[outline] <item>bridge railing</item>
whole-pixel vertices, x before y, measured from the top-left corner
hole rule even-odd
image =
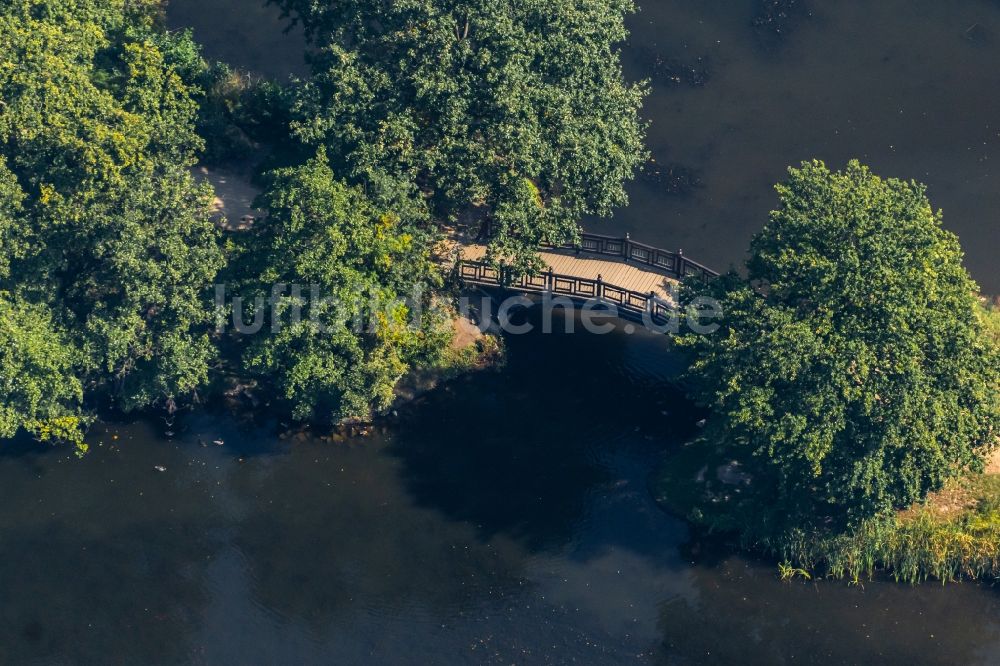
[[[460,260],[457,266],[458,276],[464,283],[506,288],[517,291],[563,295],[579,301],[595,300],[614,305],[622,316],[636,318],[647,316],[656,324],[665,324],[676,310],[674,303],[659,296],[654,292],[642,293],[604,282],[599,275],[596,279],[554,273],[550,271],[532,275],[515,275],[505,269],[495,267],[483,261]],[[697,276],[704,280],[717,277],[718,273],[699,263],[684,257],[682,251],[673,252],[633,241],[627,233],[623,238],[583,232],[578,245],[543,245],[545,247],[616,258],[641,266],[648,266],[676,279]]]
[[[679,279],[691,276],[700,276],[704,279],[716,277],[718,273],[699,263],[684,256],[682,249],[675,252],[633,241],[627,233],[623,238],[583,232],[580,237],[580,243],[576,245],[545,245],[549,247],[623,259],[627,262],[649,266],[664,272],[670,276]]]
[[[654,324],[667,324],[675,309],[674,303],[651,293],[642,293],[606,283],[601,279],[594,279],[558,274],[550,271],[538,274],[514,276],[503,269],[498,269],[484,262],[462,260],[457,264],[458,276],[464,283],[485,286],[492,286],[532,293],[548,293],[565,296],[578,301],[596,301],[614,305],[621,316],[638,320],[647,315]]]

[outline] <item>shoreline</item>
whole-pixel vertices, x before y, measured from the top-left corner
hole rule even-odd
[[[751,541],[740,535],[741,494],[752,482],[725,453],[714,447],[706,452],[704,442],[690,442],[666,454],[657,469],[651,473],[650,492],[660,509],[687,522],[694,530],[723,539],[740,554],[773,561],[782,580],[798,577],[808,580],[822,578],[858,584],[881,576],[912,584],[934,580],[943,583],[964,581],[997,582],[1000,578],[1000,451],[995,451],[987,462],[987,472],[957,477],[923,503],[898,511],[884,521],[873,520],[843,535],[803,534],[791,545],[777,545],[764,540]]]

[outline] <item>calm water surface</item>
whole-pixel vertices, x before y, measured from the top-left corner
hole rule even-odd
[[[672,247],[681,246],[693,257],[722,268],[740,259],[752,234],[758,230],[776,201],[771,185],[784,177],[786,166],[817,157],[838,168],[856,156],[880,174],[925,182],[934,206],[943,209],[945,226],[960,235],[972,275],[988,293],[1000,294],[1000,67],[1000,2],[989,0],[869,0],[801,1],[813,14],[794,24],[785,40],[766,39],[749,27],[755,0],[659,0],[640,3],[643,10],[630,21],[634,39],[624,54],[632,77],[654,77],[644,113],[652,123],[649,146],[660,163],[679,163],[695,170],[702,183],[688,196],[666,196],[661,186],[638,183],[632,189],[632,205],[618,214],[612,226]],[[709,80],[701,87],[671,84],[648,68],[650,52],[705,67]]]
[[[439,389],[400,415],[400,422],[369,437],[340,443],[303,436],[280,440],[266,424],[247,424],[215,412],[181,417],[168,440],[159,421],[102,426],[93,434],[93,452],[81,461],[60,450],[8,446],[0,457],[0,591],[0,662],[23,664],[104,663],[316,664],[323,663],[640,663],[663,664],[708,663],[996,663],[1000,658],[1000,597],[994,589],[972,585],[907,587],[890,584],[780,583],[771,564],[751,562],[692,540],[686,525],[662,512],[650,499],[646,481],[661,452],[689,435],[690,409],[664,385],[674,368],[657,337],[616,335],[531,335],[509,339],[510,363],[501,373],[468,378]]]

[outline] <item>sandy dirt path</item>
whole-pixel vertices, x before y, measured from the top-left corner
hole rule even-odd
[[[262,211],[253,207],[253,201],[261,191],[250,182],[250,177],[232,170],[199,166],[192,169],[196,178],[210,182],[216,192],[212,207],[213,218],[224,228],[234,230],[247,228],[251,224],[253,218],[261,217]]]

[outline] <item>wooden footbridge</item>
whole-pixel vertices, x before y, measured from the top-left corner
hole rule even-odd
[[[547,293],[566,296],[577,303],[591,301],[614,305],[622,316],[633,318],[648,316],[657,324],[666,321],[676,309],[673,287],[682,279],[691,276],[707,279],[717,276],[716,272],[684,256],[681,250],[674,252],[635,242],[627,235],[621,238],[583,232],[578,246],[543,246],[539,253],[548,270],[538,274],[516,276],[485,262],[486,246],[474,243],[462,243],[456,269],[460,280],[465,284],[499,288],[526,293]]]
[[[543,246],[539,253],[547,268],[544,273],[515,277],[484,262],[487,247],[463,237],[461,231],[454,229],[449,244],[452,255],[447,261],[449,268],[456,257],[458,277],[467,284],[485,287],[496,287],[526,293],[563,295],[579,303],[595,300],[615,305],[621,316],[639,318],[649,312],[657,323],[669,319],[676,306],[671,287],[687,276],[713,277],[717,275],[714,271],[684,256],[682,251],[668,251],[634,241],[627,235],[623,238],[582,232],[578,246]],[[230,224],[227,228],[241,230],[246,229],[261,212],[252,208],[251,201],[258,192],[244,175],[201,168],[196,175],[210,181],[217,192],[216,210],[232,220],[241,219],[240,225]]]

